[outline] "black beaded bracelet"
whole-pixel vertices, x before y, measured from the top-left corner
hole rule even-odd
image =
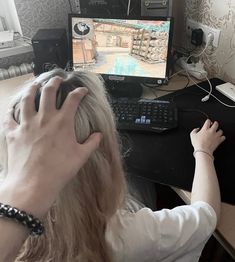
[[[9,205],[5,205],[1,203],[0,204],[0,217],[10,218],[13,219],[23,225],[27,227],[30,231],[31,235],[35,236],[39,236],[40,235],[44,232],[44,228],[43,225],[39,219],[35,218],[34,217],[34,216],[18,209]]]

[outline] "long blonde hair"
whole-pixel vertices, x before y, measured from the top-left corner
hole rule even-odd
[[[65,262],[80,261],[84,262],[89,261],[104,262],[112,260],[112,253],[105,239],[105,232],[107,224],[111,218],[124,203],[126,189],[126,185],[120,155],[119,140],[112,111],[108,102],[104,86],[102,80],[97,75],[86,72],[72,72],[68,73],[61,70],[57,69],[50,72],[44,73],[36,79],[43,85],[53,76],[58,75],[62,77],[63,81],[57,97],[57,106],[60,107],[67,94],[77,87],[86,86],[89,91],[88,95],[82,101],[77,111],[75,118],[75,129],[78,142],[83,143],[92,132],[98,131],[103,134],[103,139],[100,146],[76,176],[63,190],[54,204],[49,211],[45,219],[45,233],[38,238],[28,237],[23,246],[16,261],[50,261],[57,262],[61,261]],[[15,103],[18,103],[23,92],[15,99]],[[17,117],[19,121],[19,113]]]

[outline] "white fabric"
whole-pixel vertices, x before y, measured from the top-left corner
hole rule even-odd
[[[154,212],[147,208],[143,208],[137,212],[133,213],[123,210],[118,211],[109,224],[106,233],[106,238],[113,251],[115,262],[147,262],[157,261],[168,262],[172,261],[179,262],[194,262],[198,260],[205,244],[215,229],[217,220],[215,212],[211,206],[203,202],[197,202],[191,205],[186,205],[177,207],[171,210],[165,209]]]

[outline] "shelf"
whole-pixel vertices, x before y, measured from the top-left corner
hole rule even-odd
[[[0,49],[0,58],[2,58],[17,55],[26,53],[31,52],[33,52],[33,49],[31,44],[26,41],[25,41],[21,39],[17,39],[19,40],[15,40],[15,46],[13,47]]]

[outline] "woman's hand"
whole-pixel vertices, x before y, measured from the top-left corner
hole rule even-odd
[[[225,136],[223,135],[223,131],[220,129],[218,129],[219,125],[217,121],[216,120],[213,124],[209,119],[207,119],[201,129],[197,128],[195,129],[190,133],[191,141],[195,151],[198,150],[202,150],[212,155],[216,148],[225,140]]]
[[[13,108],[9,111],[4,124],[8,153],[8,173],[0,192],[0,202],[8,203],[38,216],[43,216],[49,208],[56,198],[60,190],[73,178],[99,145],[101,138],[101,133],[94,133],[82,144],[77,143],[74,128],[74,117],[80,102],[87,93],[87,88],[77,88],[69,94],[60,110],[56,110],[56,93],[62,81],[61,77],[53,77],[42,89],[41,98],[38,113],[35,109],[35,96],[36,92],[39,87],[37,83],[33,84],[26,95],[22,99],[20,103],[20,124],[16,123],[13,117]]]

